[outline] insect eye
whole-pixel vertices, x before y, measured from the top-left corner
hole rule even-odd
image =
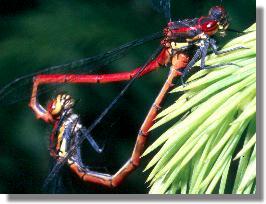
[[[216,30],[218,27],[218,25],[216,21],[208,21],[206,22],[201,25],[202,29],[204,32],[208,32]]]

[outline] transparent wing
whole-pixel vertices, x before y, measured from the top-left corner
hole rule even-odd
[[[122,90],[114,99],[104,110],[93,122],[86,130],[86,134],[91,134],[91,133],[101,122],[107,115],[110,111],[117,103],[123,96],[127,90],[141,73],[150,61],[154,59],[162,50],[163,48],[160,46],[147,61],[142,67],[136,75],[126,84]],[[86,135],[82,133],[78,141],[74,145],[70,147],[66,156],[58,161],[49,174],[46,179],[44,185],[47,186],[53,179],[58,173],[63,166],[73,154],[75,151],[76,153],[76,148],[86,139]]]
[[[19,77],[7,84],[0,88],[0,105],[9,105],[17,102],[22,100],[29,99],[31,93],[32,79],[35,76],[39,74],[64,73],[85,73],[89,74],[93,70],[106,66],[112,62],[117,60],[126,55],[128,51],[135,47],[139,46],[145,43],[163,37],[162,32],[158,32],[145,37],[129,42],[107,52],[94,56],[78,60],[65,64],[50,67]],[[40,90],[38,94],[42,94],[51,90],[47,89],[45,90]]]
[[[170,1],[172,0],[152,0],[152,4],[154,9],[157,11],[161,13],[164,13],[164,15],[168,22],[169,21],[171,20],[171,14]]]

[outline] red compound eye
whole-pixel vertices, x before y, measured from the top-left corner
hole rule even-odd
[[[210,32],[215,31],[218,27],[218,25],[216,21],[212,20],[206,22],[201,25],[203,32]]]

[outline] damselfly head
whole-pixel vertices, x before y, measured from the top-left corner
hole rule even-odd
[[[219,6],[216,6],[212,7],[209,11],[209,18],[210,16],[213,20],[217,21],[218,26],[218,30],[219,32],[223,32],[228,28],[229,24],[228,15],[225,9],[223,8],[225,7]]]
[[[56,98],[51,100],[48,105],[47,109],[49,113],[54,117],[52,118],[59,118],[62,113],[67,111],[71,111],[71,110],[75,104],[75,100],[69,95],[65,94],[58,94]]]

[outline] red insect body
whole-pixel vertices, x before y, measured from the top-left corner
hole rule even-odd
[[[69,162],[70,167],[72,171],[78,175],[82,180],[86,182],[90,182],[102,185],[109,187],[115,187],[119,185],[125,178],[129,174],[140,165],[141,156],[144,151],[147,140],[149,135],[149,131],[150,127],[154,124],[154,120],[166,95],[173,86],[172,82],[176,77],[182,75],[178,70],[185,67],[189,61],[189,57],[181,53],[179,53],[173,61],[174,65],[170,71],[167,79],[156,99],[149,111],[139,131],[133,152],[129,160],[113,175],[104,174],[96,172],[80,170],[82,169],[74,162]]]
[[[31,100],[29,105],[35,113],[37,118],[43,119],[46,122],[51,122],[54,120],[49,113],[38,103],[36,98],[38,89],[38,85],[39,86],[43,84],[60,83],[106,83],[122,81],[126,81],[132,79],[139,71],[141,68],[140,66],[132,71],[112,74],[91,75],[83,74],[82,75],[78,74],[46,74],[38,75],[34,78],[34,82],[33,87]],[[158,68],[162,65],[167,65],[170,59],[170,55],[168,49],[164,48],[161,52],[156,59],[152,60],[144,69],[139,76],[142,76]]]
[[[114,187],[120,184],[128,174],[132,172],[140,163],[140,157],[144,151],[146,142],[148,138],[148,131],[153,124],[155,118],[166,95],[173,85],[172,82],[176,77],[181,75],[180,69],[185,68],[189,60],[187,55],[180,53],[176,53],[174,57],[170,57],[169,51],[165,47],[161,52],[154,60],[147,64],[140,76],[142,76],[158,68],[162,65],[172,64],[172,67],[165,83],[150,110],[139,131],[134,149],[130,159],[126,162],[116,174],[110,175],[91,171],[87,171],[83,169],[76,163],[68,159],[68,163],[72,171],[78,175],[83,181],[99,184],[109,187]],[[140,68],[140,67],[130,72],[114,74],[94,75],[69,75],[65,74],[61,75],[39,75],[35,77],[33,88],[32,97],[29,105],[33,110],[38,118],[40,118],[47,122],[54,123],[54,130],[57,130],[57,120],[54,120],[48,111],[44,112],[42,107],[37,102],[36,96],[38,87],[39,85],[49,83],[104,83],[121,81],[125,80],[129,80],[137,74]],[[51,145],[53,145],[55,140],[54,131],[51,137]],[[56,153],[52,149],[50,154],[54,157]]]
[[[60,83],[106,83],[122,81],[127,81],[133,78],[139,71],[142,67],[139,67],[129,72],[124,72],[112,74],[104,74],[96,75],[98,74],[93,75],[83,74],[51,74],[37,75],[34,80],[34,84],[35,83],[39,85],[43,84]],[[149,73],[149,72],[153,71],[163,65],[167,65],[169,63],[170,57],[168,52],[167,49],[163,49],[161,53],[157,56],[157,58],[151,61],[145,68],[141,73],[139,76],[142,76]]]
[[[164,34],[165,36],[161,43],[164,47],[160,53],[144,67],[139,67],[131,71],[111,74],[43,74],[35,76],[33,87],[31,100],[29,105],[35,113],[37,117],[42,119],[46,122],[55,124],[55,130],[57,125],[56,121],[51,114],[40,105],[37,101],[38,86],[43,84],[58,83],[109,83],[129,80],[135,77],[140,77],[149,73],[157,69],[161,66],[172,65],[167,79],[161,90],[144,121],[139,131],[133,152],[129,160],[121,168],[116,174],[111,175],[85,170],[72,160],[68,160],[68,163],[72,171],[78,175],[82,180],[99,184],[110,187],[114,187],[120,184],[126,176],[136,168],[140,163],[140,158],[144,150],[150,128],[153,124],[161,104],[166,95],[171,88],[174,79],[183,74],[178,70],[185,68],[189,64],[190,56],[179,51],[172,52],[171,42],[179,43],[182,42],[193,42],[202,38],[202,34],[213,35],[217,32],[219,27],[218,22],[220,19],[224,21],[223,24],[226,28],[227,24],[227,15],[225,11],[222,7],[214,7],[209,11],[209,16],[196,19],[187,19],[183,21],[169,22],[167,28],[164,29]],[[55,136],[51,135],[51,142],[53,145]],[[54,154],[52,151],[51,153],[52,157]]]

